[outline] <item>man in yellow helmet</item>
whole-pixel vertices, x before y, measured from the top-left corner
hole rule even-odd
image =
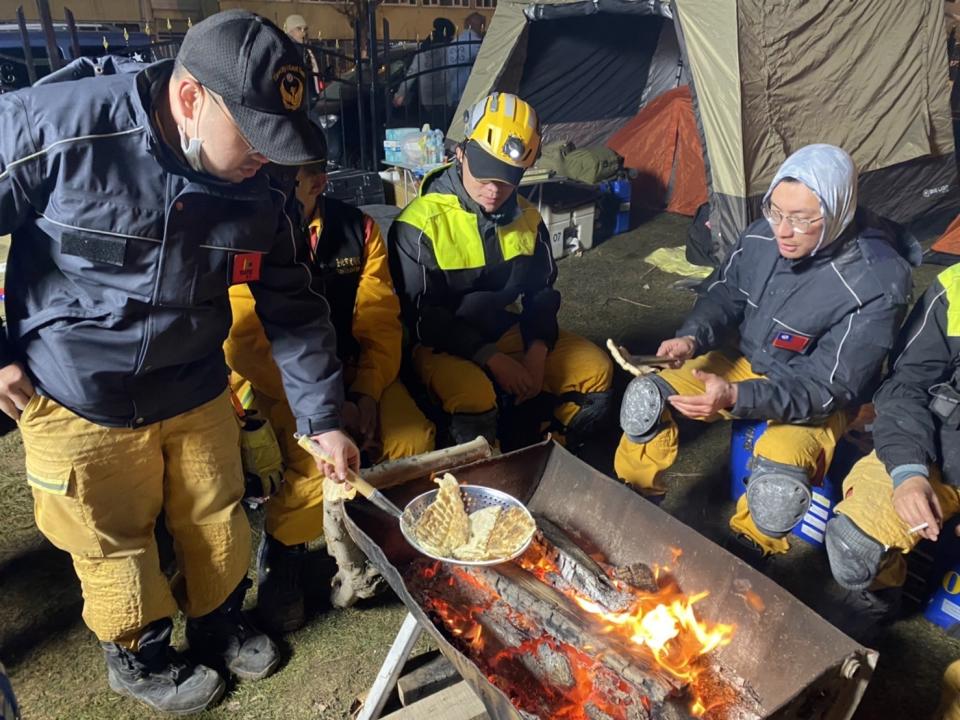
[[[610,400],[611,364],[604,352],[587,340],[559,330],[557,320],[561,294],[553,287],[557,274],[546,229],[537,210],[516,193],[523,172],[537,160],[540,144],[539,122],[533,108],[512,94],[496,93],[478,102],[466,116],[466,140],[456,149],[456,161],[425,177],[420,194],[400,215],[391,228],[390,262],[405,322],[414,345],[412,359],[416,373],[450,419],[451,439],[461,443],[483,434],[490,442],[498,439],[498,410],[503,403],[516,407],[513,418],[538,405],[527,401],[546,398],[552,412],[543,412],[545,423],[574,443],[602,418]],[[499,438],[507,447],[522,444],[522,439],[502,426]],[[533,427],[535,437],[544,428],[529,418],[525,427]]]
[[[344,365],[346,400],[342,409],[342,424],[371,462],[390,460],[433,450],[435,430],[397,378],[400,366],[402,331],[399,305],[389,273],[385,244],[376,223],[361,211],[322,194],[327,181],[323,162],[300,167],[297,177],[297,197],[303,209],[312,252],[309,265],[316,281],[318,313],[328,302],[330,318],[336,332],[338,353]],[[224,349],[228,365],[233,370],[232,385],[245,408],[255,410],[274,427],[284,464],[282,484],[266,504],[265,530],[258,555],[258,611],[265,625],[278,632],[291,632],[304,624],[305,616],[301,573],[306,544],[323,534],[323,478],[312,458],[294,440],[295,423],[270,351],[270,343],[254,310],[254,298],[246,285],[235,285],[229,292],[234,321]],[[339,589],[334,598],[338,604],[348,604],[358,597],[368,597],[380,584],[372,574],[341,568],[334,584]]]

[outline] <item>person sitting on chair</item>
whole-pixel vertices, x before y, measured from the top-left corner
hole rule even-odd
[[[836,444],[845,431],[849,413],[871,392],[904,313],[911,286],[910,264],[898,254],[896,227],[857,208],[857,172],[851,157],[838,147],[818,143],[798,150],[780,166],[763,200],[764,218],[748,226],[674,338],[663,342],[657,352],[671,368],[632,380],[625,393],[621,410],[622,437],[615,458],[616,474],[648,496],[661,496],[667,491],[659,479],[678,457],[678,430],[672,410],[692,419],[710,422],[720,419],[745,418],[769,421],[766,430],[756,443],[752,472],[729,525],[754,558],[788,550],[786,536],[805,514],[811,501],[811,484],[831,463]],[[720,350],[728,331],[739,331],[739,342],[729,353]]]

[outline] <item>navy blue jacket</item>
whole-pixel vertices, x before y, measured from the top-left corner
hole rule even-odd
[[[338,427],[342,384],[327,308],[312,292],[304,238],[298,233],[291,188],[262,171],[242,184],[231,184],[189,169],[159,137],[154,106],[166,89],[173,61],[162,61],[134,74],[123,73],[53,83],[0,96],[0,234],[13,234],[6,276],[7,333],[0,333],[0,365],[23,361],[39,391],[93,422],[109,426],[137,427],[181,414],[217,396],[225,389],[227,373],[222,348],[231,323],[228,284],[260,275],[250,284],[301,433],[314,433]]]
[[[893,224],[860,210],[854,221],[836,241],[811,257],[794,260],[781,257],[769,223],[761,219],[747,228],[716,279],[699,300],[676,336],[694,336],[698,355],[720,346],[726,333],[739,330],[739,349],[762,379],[738,382],[738,400],[732,411],[735,416],[802,424],[819,422],[835,412],[868,400],[905,314],[911,290],[911,267],[905,256],[919,262],[919,247],[909,246]]]

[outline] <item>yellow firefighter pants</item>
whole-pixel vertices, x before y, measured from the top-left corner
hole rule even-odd
[[[766,430],[755,444],[754,454],[770,460],[804,469],[811,478],[821,477],[831,463],[836,445],[846,429],[847,413],[836,412],[821,425],[799,425],[769,421]],[[632,443],[624,433],[616,451],[614,466],[618,477],[649,495],[662,495],[667,491],[657,478],[675,462],[679,447],[679,430],[669,409],[665,408],[661,418],[662,430],[647,443]],[[713,351],[684,363],[680,368],[663,370],[660,375],[679,395],[695,395],[705,392],[705,385],[694,377],[693,370],[699,370],[717,375],[732,383],[761,378],[752,369],[748,360],[742,356],[732,360],[721,352]],[[768,553],[784,553],[790,548],[786,537],[777,539],[766,536],[758,530],[750,517],[745,497],[741,496],[729,525],[735,533],[747,535]],[[704,420],[709,423],[722,419],[732,419],[732,415],[725,411]]]
[[[960,720],[960,660],[956,660],[948,666],[943,676],[941,690],[941,701],[938,709],[934,716],[935,720]]]
[[[269,420],[276,434],[285,463],[284,480],[278,493],[266,503],[265,529],[267,533],[283,544],[290,546],[312,541],[320,537],[323,529],[323,476],[318,469],[314,460],[295,440],[296,422],[286,400],[277,401],[262,394],[255,396],[251,406],[259,411],[260,416]],[[402,383],[396,380],[384,390],[379,403],[380,437],[383,444],[383,460],[392,460],[431,451],[434,447],[435,427],[422,413]],[[245,391],[241,389],[238,393],[247,405]]]
[[[244,578],[250,559],[250,530],[240,503],[244,490],[237,417],[226,394],[181,415],[137,429],[103,427],[83,419],[50,399],[35,394],[24,410],[19,424],[25,448],[27,477],[33,492],[36,522],[42,533],[57,547],[69,553],[82,587],[85,622],[100,640],[135,648],[142,628],[157,619],[172,616],[180,606],[190,618],[207,614],[220,605]],[[171,533],[179,572],[172,589],[161,569],[153,530],[162,510]]]
[[[888,553],[871,589],[878,589],[902,585],[906,578],[907,567],[904,556],[912,550],[920,540],[919,535],[907,533],[909,526],[901,520],[893,505],[893,482],[876,453],[872,452],[854,465],[843,484],[843,499],[834,510],[849,517],[861,530],[886,547],[899,549],[901,553]],[[940,503],[945,522],[960,512],[960,489],[943,483],[938,467],[930,467],[930,483]]]
[[[476,414],[490,411],[496,407],[496,394],[492,381],[482,368],[470,360],[445,353],[437,353],[429,348],[417,346],[413,354],[414,365],[419,376],[431,393],[441,404],[444,412],[451,414]],[[591,393],[608,391],[612,382],[612,362],[605,352],[591,342],[574,334],[560,330],[557,342],[546,358],[542,391],[559,397],[569,392]],[[497,341],[498,350],[519,360],[525,351],[519,325],[515,325]],[[554,410],[555,417],[566,428],[581,407],[575,403],[566,401]]]

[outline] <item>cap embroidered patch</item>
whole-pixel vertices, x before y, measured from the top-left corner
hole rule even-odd
[[[303,98],[304,91],[303,72],[301,68],[289,65],[280,68],[274,75],[274,79],[278,84],[282,101],[285,108],[290,111],[295,111],[300,108]]]
[[[802,352],[807,348],[811,341],[810,337],[794,333],[782,332],[777,334],[772,343],[774,347],[795,352]]]
[[[231,278],[231,284],[239,284],[259,280],[261,267],[262,257],[260,253],[243,253],[234,255],[233,260]]]

